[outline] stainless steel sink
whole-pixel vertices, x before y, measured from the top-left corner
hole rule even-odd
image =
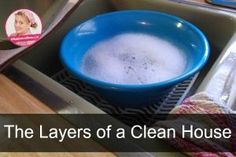
[[[59,58],[59,52],[60,44],[65,34],[73,27],[91,17],[104,13],[124,9],[149,9],[169,13],[181,17],[186,20],[191,22],[201,29],[206,35],[209,40],[211,48],[211,55],[207,65],[191,82],[186,92],[184,92],[183,98],[195,93],[197,91],[205,91],[205,87],[209,83],[217,68],[216,68],[220,63],[224,57],[227,51],[236,40],[234,35],[236,31],[236,17],[235,13],[218,10],[213,8],[187,4],[180,1],[164,0],[138,0],[140,2],[124,0],[85,0],[71,15],[64,24],[42,41],[25,56],[20,59],[22,60],[17,62],[12,66],[23,75],[28,77],[39,86],[53,94],[53,101],[48,99],[48,95],[43,92],[35,92],[33,84],[27,86],[27,83],[21,83],[25,81],[19,77],[19,72],[15,77],[13,72],[6,72],[9,77],[16,81],[41,99],[58,113],[106,113],[95,105],[87,101],[82,97],[76,94],[72,89],[68,89],[63,86],[61,82],[55,81],[54,77],[64,69]],[[156,143],[158,146],[162,145],[158,139]],[[155,154],[158,155],[163,156],[163,154]],[[52,103],[57,102],[57,105]]]
[[[152,0],[139,0],[139,3],[131,1],[123,0],[106,0],[102,1],[94,0],[86,0],[78,7],[65,23],[65,24],[52,34],[45,40],[44,40],[26,56],[22,60],[26,63],[30,65],[35,68],[49,77],[51,77],[63,69],[58,55],[61,42],[64,36],[71,28],[85,20],[96,15],[107,12],[124,9],[148,9],[155,10],[175,15],[180,17],[194,24],[204,32],[208,39],[210,43],[211,49],[211,55],[209,59],[208,63],[205,67],[200,73],[189,90],[188,95],[194,94],[213,65],[221,54],[225,52],[228,46],[226,46],[234,35],[236,31],[236,18],[235,13],[219,10],[212,8],[181,2],[183,1],[164,0],[160,0],[156,1]],[[203,81],[206,82],[210,79]]]
[[[157,1],[151,0],[142,0],[138,3],[131,1],[120,0],[116,0],[112,1],[106,0],[102,2],[95,0],[86,0],[74,13],[60,29],[53,34],[48,39],[41,42],[40,46],[34,49],[33,52],[23,58],[23,60],[36,68],[40,71],[50,76],[54,74],[60,70],[61,66],[58,56],[59,49],[61,40],[67,31],[74,26],[87,19],[100,13],[112,11],[122,9],[151,9],[168,13],[181,17],[191,22],[201,29],[206,35],[211,45],[211,55],[208,66],[202,71],[208,71],[211,65],[212,65],[223,50],[235,32],[236,26],[235,14],[221,11],[213,9],[190,5],[186,4],[178,3],[171,1],[161,0]],[[49,65],[52,68],[48,68]]]

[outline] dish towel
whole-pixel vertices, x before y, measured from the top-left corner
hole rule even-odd
[[[234,119],[230,118],[228,120],[227,115],[231,114],[231,111],[218,103],[211,98],[208,94],[204,93],[199,93],[191,97],[186,99],[183,104],[176,107],[169,113],[175,116],[176,115],[182,114],[186,115],[191,114],[189,115],[196,114],[205,114],[202,118],[195,119],[190,116],[187,116],[172,118],[162,121],[157,122],[154,126],[158,127],[171,128],[175,128],[177,131],[176,138],[166,141],[173,146],[187,155],[194,157],[232,157],[236,156],[236,152],[227,152],[228,148],[236,148],[236,140],[235,135],[228,139],[221,139],[220,143],[212,140],[207,139],[199,140],[189,139],[191,138],[184,139],[177,136],[181,133],[178,131],[181,131],[180,124],[193,124],[196,126],[203,128],[211,128],[222,127],[226,128],[230,126],[236,125],[236,122],[233,122]],[[209,151],[210,149],[215,151],[208,152],[204,151],[207,147]],[[188,150],[188,153],[183,151]],[[220,113],[223,116],[219,116]]]

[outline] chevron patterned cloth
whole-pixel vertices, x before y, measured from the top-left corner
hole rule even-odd
[[[165,121],[156,122],[155,126],[159,127],[172,128],[176,128],[177,132],[177,137],[172,140],[166,141],[179,150],[182,151],[188,156],[197,157],[232,157],[236,156],[236,152],[228,152],[226,148],[236,148],[236,143],[235,134],[232,138],[220,141],[220,143],[208,139],[198,140],[197,141],[189,138],[187,140],[180,137],[178,137],[180,129],[179,122],[182,121],[181,124],[182,124],[183,120],[185,124],[193,124],[196,126],[200,126],[204,128],[209,128],[218,126],[221,127],[226,127],[236,123],[228,120],[226,115],[231,112],[226,108],[217,103],[212,99],[205,93],[200,93],[186,99],[183,104],[176,107],[169,113],[172,114],[204,114],[203,118],[199,120],[200,119],[192,119],[188,117],[185,119],[168,119]],[[210,149],[215,151],[208,152],[204,151],[207,147],[209,151]],[[216,116],[220,114],[224,114],[221,116]],[[185,149],[189,152],[184,152]]]

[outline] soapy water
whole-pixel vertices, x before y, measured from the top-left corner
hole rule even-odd
[[[112,38],[98,43],[88,50],[83,59],[81,67],[82,72],[88,76],[101,81],[118,84],[146,84],[155,83],[171,79],[180,75],[185,70],[186,64],[186,57],[182,51],[175,46],[169,42],[151,35],[135,33],[126,33],[124,34],[118,35]]]

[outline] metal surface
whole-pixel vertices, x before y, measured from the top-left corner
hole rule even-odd
[[[43,74],[41,72],[19,60],[12,66],[16,69],[11,72],[10,73],[11,68],[6,70],[5,72],[7,76],[11,78],[13,81],[18,82],[21,87],[25,89],[30,93],[39,99],[47,105],[54,111],[57,113],[64,113],[62,114],[71,113],[77,114],[76,113],[99,114],[103,114],[104,112],[99,109],[78,96],[55,81]],[[54,104],[58,102],[60,103],[58,104]],[[39,90],[36,89],[39,88]],[[55,95],[53,96],[50,95]]]
[[[236,1],[234,0],[206,0],[208,3],[221,6],[226,7],[232,8],[236,9]]]
[[[14,67],[10,67],[5,71],[4,72],[5,75],[13,81],[29,92],[34,96],[44,103],[49,107],[55,111],[59,111],[64,109],[71,105],[62,99],[51,92],[47,89],[42,86],[34,80],[28,76],[21,72],[15,68]]]
[[[236,104],[235,106],[236,100],[236,83],[235,85],[236,77],[236,68],[235,70],[236,62],[236,32],[234,36],[225,48],[222,54],[218,59],[211,69],[208,74],[202,82],[200,86],[198,88],[197,92],[201,92],[204,91],[208,93],[212,98],[220,104],[231,109],[235,112],[236,112]]]

